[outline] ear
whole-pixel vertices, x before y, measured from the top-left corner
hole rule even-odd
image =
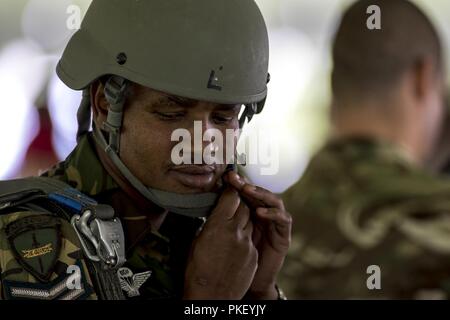
[[[429,93],[431,88],[435,85],[436,77],[436,71],[435,65],[432,59],[427,57],[418,61],[417,61],[414,67],[413,72],[414,89],[415,95],[418,100],[422,100],[426,98]]]
[[[96,125],[99,128],[101,128],[107,116],[108,110],[109,105],[106,99],[104,92],[104,86],[101,81],[97,80],[92,84],[90,88],[91,104],[93,113],[93,117]]]

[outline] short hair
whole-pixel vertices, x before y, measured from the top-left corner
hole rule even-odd
[[[405,0],[361,0],[356,2],[345,12],[334,40],[333,47],[333,56],[332,89],[335,100],[345,102],[376,97],[385,97],[391,93],[393,89],[405,72],[420,62],[426,57],[432,58],[438,73],[443,66],[441,43],[437,31],[431,22],[421,10],[409,1]],[[367,8],[372,5],[377,5],[381,10],[381,29],[370,30],[367,26],[367,20],[371,16],[367,12]]]

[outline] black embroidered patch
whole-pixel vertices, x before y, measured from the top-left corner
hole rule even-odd
[[[61,233],[60,229],[61,225],[59,219],[54,216],[48,215],[38,215],[22,218],[7,225],[5,230],[7,238],[11,247],[11,250],[19,264],[41,282],[47,282],[50,278],[52,274],[61,249]]]
[[[73,283],[73,274],[66,273],[61,275],[52,281],[45,283],[31,283],[7,280],[3,280],[2,283],[6,300],[82,300],[87,298],[93,293],[93,289],[89,285],[86,280],[86,274],[81,262],[77,261],[76,265],[80,268],[79,276],[82,278],[78,280],[81,286],[72,288],[68,284]]]

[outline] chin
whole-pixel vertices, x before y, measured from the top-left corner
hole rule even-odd
[[[217,187],[215,189],[215,183],[214,185],[200,186],[189,186],[181,184],[178,184],[176,188],[173,188],[173,191],[169,191],[169,192],[173,192],[181,194],[194,194],[203,193],[214,192]]]

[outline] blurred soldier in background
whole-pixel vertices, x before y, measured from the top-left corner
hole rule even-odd
[[[227,129],[237,130],[255,114],[262,111],[267,93],[268,71],[268,34],[261,12],[253,0],[170,0],[135,1],[125,0],[93,0],[79,31],[72,37],[57,68],[58,75],[67,86],[85,91],[78,115],[79,125],[78,145],[66,160],[47,172],[44,177],[0,182],[0,264],[2,297],[6,299],[116,299],[133,298],[242,299],[274,299],[282,297],[275,283],[290,242],[290,218],[281,200],[270,192],[246,183],[234,172],[228,171],[225,163],[174,164],[171,151],[179,143],[171,138],[175,129],[186,129],[193,138],[194,121],[202,121],[202,130],[215,129],[224,135]],[[202,150],[193,149],[192,153],[203,154]]]
[[[448,93],[447,94],[446,102],[445,119],[441,131],[441,133],[438,142],[435,147],[433,152],[430,153],[429,161],[428,159],[427,163],[427,168],[432,171],[438,173],[440,172],[447,175],[450,174],[450,109]]]
[[[292,245],[286,260],[281,283],[291,298],[406,298],[450,298],[450,181],[434,175],[424,169],[438,138],[444,117],[445,68],[441,44],[437,32],[427,17],[412,2],[401,0],[362,1],[355,2],[344,15],[333,43],[334,68],[332,74],[333,103],[332,112],[333,133],[331,139],[313,158],[302,179],[285,193],[284,198],[287,209],[292,213],[294,224]],[[381,30],[367,28],[368,8],[376,4],[381,10]]]

